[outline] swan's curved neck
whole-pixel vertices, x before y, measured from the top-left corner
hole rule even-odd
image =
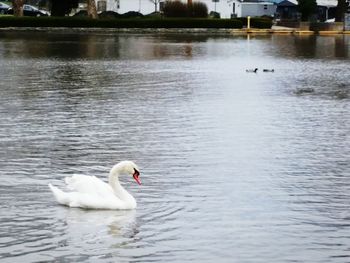
[[[113,189],[116,196],[120,199],[125,202],[126,208],[135,208],[136,206],[136,201],[132,195],[126,191],[119,181],[119,177],[120,175],[123,171],[122,167],[115,165],[111,170],[108,178],[109,184]]]
[[[121,171],[120,167],[117,165],[115,165],[110,171],[108,179],[109,183],[114,190],[116,186],[120,186],[121,187],[119,180],[119,178]]]

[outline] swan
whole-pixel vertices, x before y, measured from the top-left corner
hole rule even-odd
[[[251,73],[257,73],[258,69],[259,68],[254,68],[256,69],[247,69],[246,72]]]
[[[71,192],[65,192],[49,183],[49,187],[58,203],[64,205],[71,207],[77,207],[87,209],[100,209],[123,210],[135,209],[137,205],[134,197],[123,188],[119,181],[119,175],[131,175],[139,185],[141,185],[139,169],[135,163],[131,161],[122,161],[112,167],[109,173],[108,184],[94,176],[78,175],[78,174],[71,177],[66,177],[65,180],[68,189],[73,191]]]

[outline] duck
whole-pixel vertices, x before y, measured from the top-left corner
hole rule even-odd
[[[263,72],[274,72],[274,69],[263,69]]]
[[[131,210],[136,208],[137,204],[135,198],[128,192],[124,188],[119,181],[119,177],[123,175],[128,175],[134,178],[137,183],[141,186],[139,167],[132,161],[121,161],[112,167],[109,173],[108,180],[108,184],[95,176],[90,176],[78,174],[65,178],[65,182],[69,191],[70,192],[65,192],[50,183],[49,187],[54,197],[59,204],[73,208],[92,209],[121,210]]]
[[[309,94],[314,93],[315,90],[312,88],[307,87],[303,88],[299,88],[294,91],[295,94],[300,95],[305,94]]]
[[[246,72],[251,73],[257,73],[258,69],[259,68],[254,68],[256,69],[247,69]]]

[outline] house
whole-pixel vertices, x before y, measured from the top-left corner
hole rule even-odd
[[[145,15],[160,10],[162,5],[164,4],[166,0],[97,0],[97,6],[98,12],[105,11],[114,11],[120,13],[125,13],[129,11],[136,11],[141,13]],[[208,8],[208,12],[215,12],[219,13],[221,18],[230,18],[232,13],[232,8],[230,8],[231,4],[226,0],[198,0],[201,2],[206,4]],[[180,0],[183,2],[187,3],[187,0]]]
[[[277,4],[276,13],[277,18],[281,20],[297,20],[299,16],[297,4],[294,3],[287,0],[285,0]]]
[[[232,1],[232,5],[233,3],[232,12],[234,17],[245,17],[249,16],[253,17],[262,16],[267,16],[274,17],[274,16],[276,12],[276,6],[274,3],[266,1],[247,0],[245,1],[239,0],[236,0]]]
[[[99,12],[106,11],[113,11],[122,14],[130,11],[134,11],[139,12],[145,15],[145,14],[149,14],[155,11],[155,4],[150,0],[96,0],[97,11]],[[158,3],[159,1],[154,0]],[[157,4],[157,8],[159,8],[158,6]]]
[[[275,11],[275,7],[273,3],[269,2],[259,2],[256,0],[253,2],[249,2],[238,0],[198,0],[201,2],[206,4],[208,8],[208,12],[214,12],[219,13],[221,18],[230,18],[234,16],[238,17],[251,16],[260,16],[264,15],[273,16]],[[151,13],[155,11],[159,11],[160,7],[164,4],[166,0],[96,0],[97,10],[98,12],[107,11],[113,11],[122,14],[130,11],[134,11],[139,12],[145,15]],[[186,3],[188,0],[180,0]],[[158,3],[155,6],[154,2]]]
[[[206,4],[208,8],[208,12],[215,12],[220,14],[220,18],[231,18],[231,17],[233,13],[233,1],[227,0],[197,0],[199,1]],[[194,3],[195,0],[193,0]]]
[[[299,13],[297,4],[287,0],[285,0],[277,4],[277,8],[276,13],[277,18],[281,20],[296,20],[300,19],[300,15]],[[329,1],[324,1],[318,0],[317,3],[318,3],[316,12],[314,18],[314,19],[322,22],[335,17],[336,4],[336,0],[333,5],[328,5]],[[323,2],[327,3],[325,4],[327,5],[323,5]]]
[[[318,5],[317,8],[317,19],[321,22],[323,22],[330,19],[334,19],[336,15],[336,6],[322,5]]]

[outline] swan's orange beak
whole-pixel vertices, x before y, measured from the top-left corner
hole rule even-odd
[[[134,171],[133,177],[138,184],[141,185],[141,180],[140,182],[139,175],[140,175],[139,170],[138,172],[135,168]]]

